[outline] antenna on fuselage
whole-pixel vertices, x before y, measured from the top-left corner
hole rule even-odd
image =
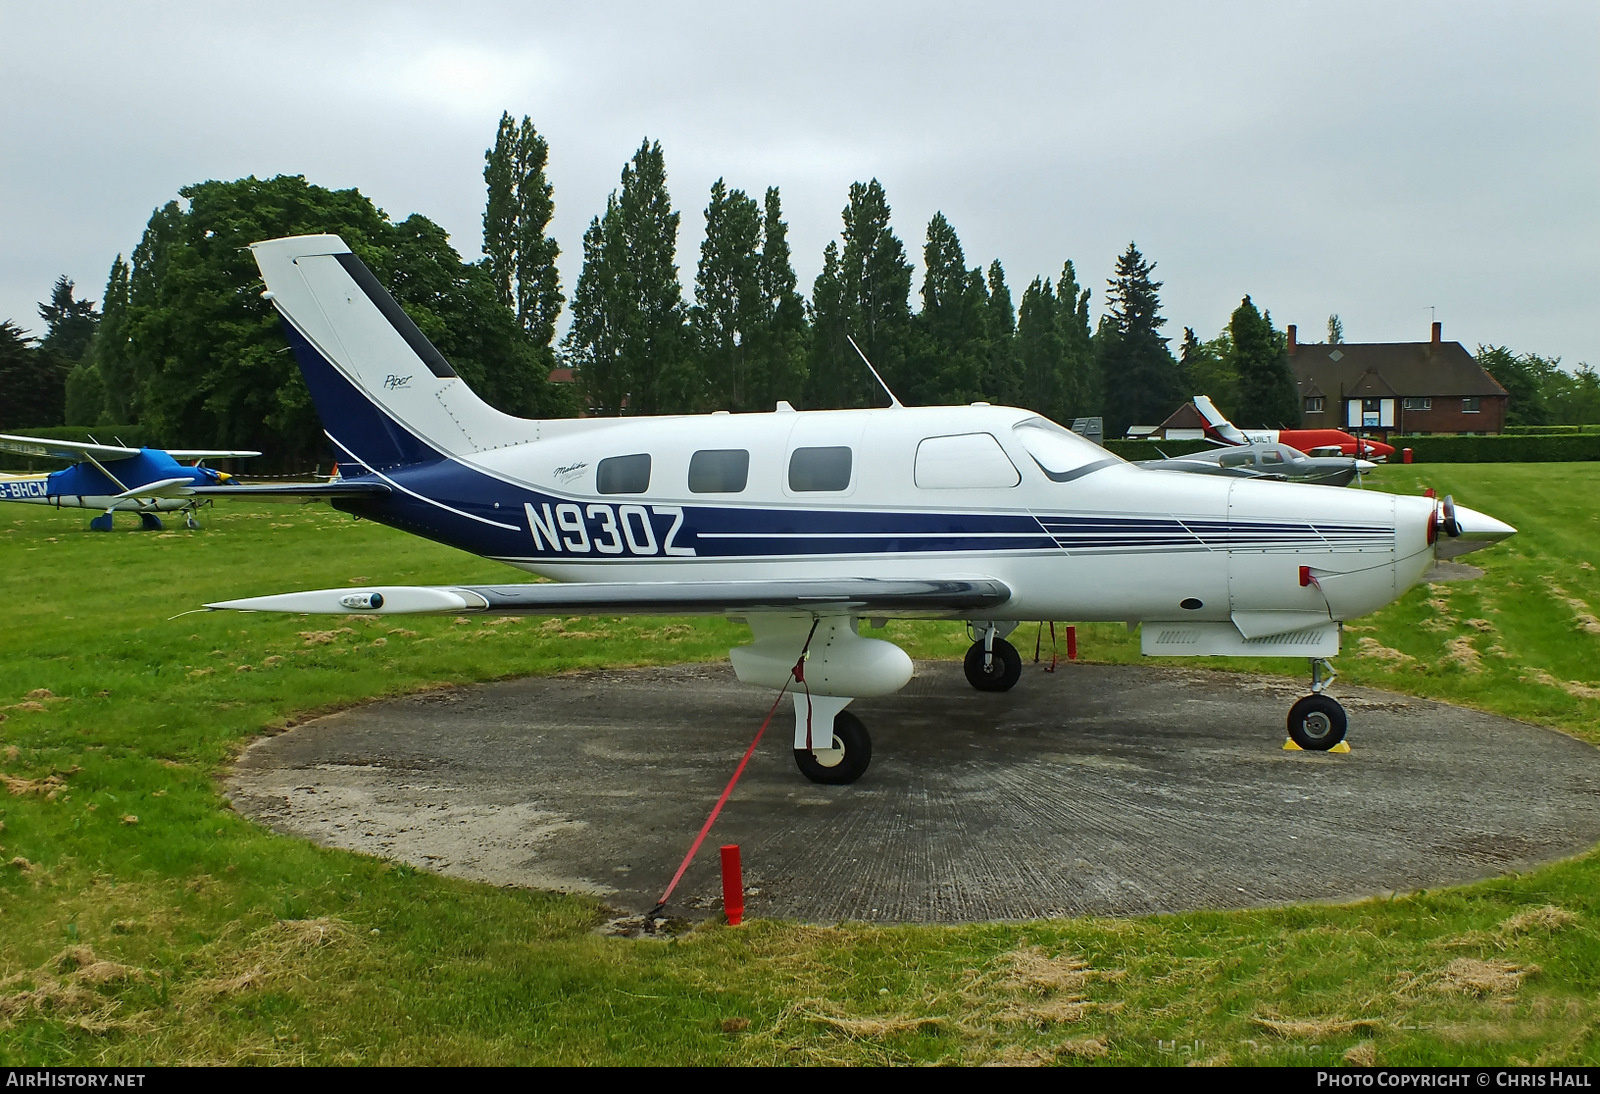
[[[893,408],[903,408],[903,405],[884,381],[870,361],[851,336],[847,335],[847,339],[855,350],[871,373],[889,397]]]

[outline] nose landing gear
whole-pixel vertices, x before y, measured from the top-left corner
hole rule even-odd
[[[1287,726],[1289,737],[1297,746],[1306,751],[1329,751],[1345,739],[1347,728],[1347,717],[1343,706],[1325,692],[1337,674],[1324,658],[1311,658],[1310,662],[1312,677],[1312,694],[1299,699],[1289,711]]]

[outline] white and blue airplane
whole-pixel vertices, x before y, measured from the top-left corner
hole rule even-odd
[[[1018,682],[1022,659],[1005,638],[1022,620],[1102,620],[1140,624],[1145,655],[1295,656],[1311,660],[1311,692],[1290,710],[1289,733],[1302,748],[1328,750],[1345,737],[1346,714],[1326,690],[1343,623],[1392,602],[1442,558],[1485,546],[1513,534],[1511,526],[1443,499],[1140,469],[1029,410],[987,405],[800,412],[781,402],[773,413],[529,421],[505,415],[479,400],[341,238],[324,234],[259,242],[252,249],[345,476],[337,508],[553,579],[552,583],[341,588],[230,600],[207,608],[298,613],[725,614],[748,623],[754,640],[729,655],[741,681],[774,689],[789,684],[801,658],[804,681],[793,682],[795,761],[817,783],[851,783],[867,769],[872,742],[848,703],[897,691],[913,676],[912,660],[892,642],[859,633],[894,617],[965,620],[975,636],[964,665],[974,688],[1002,692]]]
[[[0,474],[0,500],[102,511],[90,521],[91,530],[111,531],[114,513],[121,511],[138,513],[142,530],[161,530],[160,512],[183,512],[189,528],[196,527],[195,510],[209,500],[195,493],[195,487],[218,488],[234,483],[233,475],[203,466],[206,459],[259,457],[256,451],[214,450],[165,450],[0,434],[0,451],[70,462],[71,466],[46,474]]]

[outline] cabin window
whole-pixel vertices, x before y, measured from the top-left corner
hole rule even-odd
[[[749,452],[745,450],[704,450],[695,452],[691,458],[688,476],[689,491],[696,493],[739,493],[747,487],[749,466]]]
[[[1305,413],[1322,413],[1324,410],[1324,398],[1320,397],[1310,397],[1305,399]]]
[[[971,488],[1008,488],[1017,486],[1021,480],[1020,474],[992,435],[985,432],[923,439],[916,452],[914,479],[918,487],[930,489]]]
[[[789,490],[796,492],[844,491],[849,487],[852,469],[852,450],[845,446],[796,448],[792,453],[788,473]]]
[[[634,454],[603,459],[599,462],[597,473],[597,490],[603,494],[637,494],[646,492],[649,487],[651,468],[651,456],[647,454]]]
[[[1104,448],[1043,418],[1034,418],[1018,424],[1014,430],[1016,437],[1046,476],[1056,482],[1068,481],[1110,465],[1123,462]]]
[[[1462,413],[1480,413],[1480,397],[1464,397],[1462,401]]]

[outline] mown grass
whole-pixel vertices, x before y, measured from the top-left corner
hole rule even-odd
[[[1594,855],[1475,886],[1341,906],[934,928],[753,923],[736,930],[709,924],[666,942],[600,937],[601,908],[584,899],[463,883],[361,855],[325,850],[262,830],[227,810],[217,780],[254,734],[380,694],[577,667],[718,659],[744,630],[719,620],[385,621],[172,614],[210,599],[362,581],[427,582],[505,579],[505,569],[310,505],[217,508],[201,532],[89,534],[85,513],[0,507],[0,965],[0,1063],[566,1063],[1069,1062],[1396,1063],[1600,1062],[1600,863]],[[1375,485],[1410,493],[1426,482],[1521,528],[1515,540],[1471,558],[1489,571],[1480,582],[1419,589],[1351,630],[1339,665],[1345,681],[1466,703],[1600,741],[1600,705],[1599,465],[1386,467]],[[966,643],[957,624],[890,625],[916,657],[959,657]],[[1138,640],[1114,624],[1079,629],[1085,657],[1136,661]],[[1262,662],[1259,670],[1300,672],[1295,663]]]

